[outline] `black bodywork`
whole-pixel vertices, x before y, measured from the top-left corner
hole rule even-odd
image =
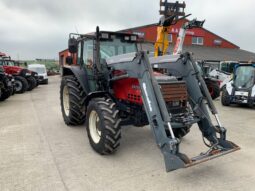
[[[5,73],[3,68],[4,67],[0,66],[0,100],[3,100],[7,98],[15,93],[15,87],[14,78],[12,76]]]
[[[243,104],[247,104],[252,107],[254,107],[253,106],[255,102],[255,96],[252,96],[252,92],[255,85],[255,64],[236,64],[234,68],[234,77],[232,85],[232,90],[230,98],[230,102],[232,103]],[[249,80],[251,83],[251,84],[247,86],[247,85],[240,86],[237,84],[236,83],[238,77],[237,72],[236,72],[239,67],[253,67],[254,69],[254,73]],[[236,95],[236,92],[239,92],[248,93],[248,96],[244,95]]]

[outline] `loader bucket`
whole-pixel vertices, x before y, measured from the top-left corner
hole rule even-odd
[[[240,147],[233,143],[228,141],[232,146],[232,148],[214,149],[205,153],[201,153],[201,154],[197,156],[192,158],[188,158],[185,154],[177,153],[176,155],[170,154],[169,153],[165,155],[165,152],[164,154],[166,169],[167,172],[179,169],[180,168],[185,168],[197,165],[198,164],[214,159],[227,154],[240,150]]]

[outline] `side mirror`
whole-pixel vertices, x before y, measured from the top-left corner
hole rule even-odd
[[[78,52],[78,41],[74,38],[70,38],[68,41],[68,46],[69,52],[73,54]]]
[[[67,56],[66,59],[66,64],[71,65],[73,64],[73,60],[72,56]]]

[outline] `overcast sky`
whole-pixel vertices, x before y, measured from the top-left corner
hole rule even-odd
[[[57,0],[0,0],[0,52],[4,52],[9,54],[15,59],[53,58],[57,59],[59,51],[67,48],[68,33],[73,32],[85,33],[94,31],[98,24],[102,30],[119,30],[158,22],[159,16],[159,0]],[[190,18],[207,19],[204,27],[213,32],[240,46],[243,49],[255,52],[255,0],[242,0],[237,1],[229,0],[186,0],[187,8],[185,13],[193,13]]]

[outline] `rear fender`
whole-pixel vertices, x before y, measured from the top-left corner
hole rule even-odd
[[[63,67],[62,71],[62,73],[63,71],[62,76],[74,75],[77,79],[81,85],[83,89],[83,90],[88,96],[89,92],[89,88],[88,83],[85,83],[89,81],[88,80],[85,69],[78,66],[71,66],[69,67]]]

